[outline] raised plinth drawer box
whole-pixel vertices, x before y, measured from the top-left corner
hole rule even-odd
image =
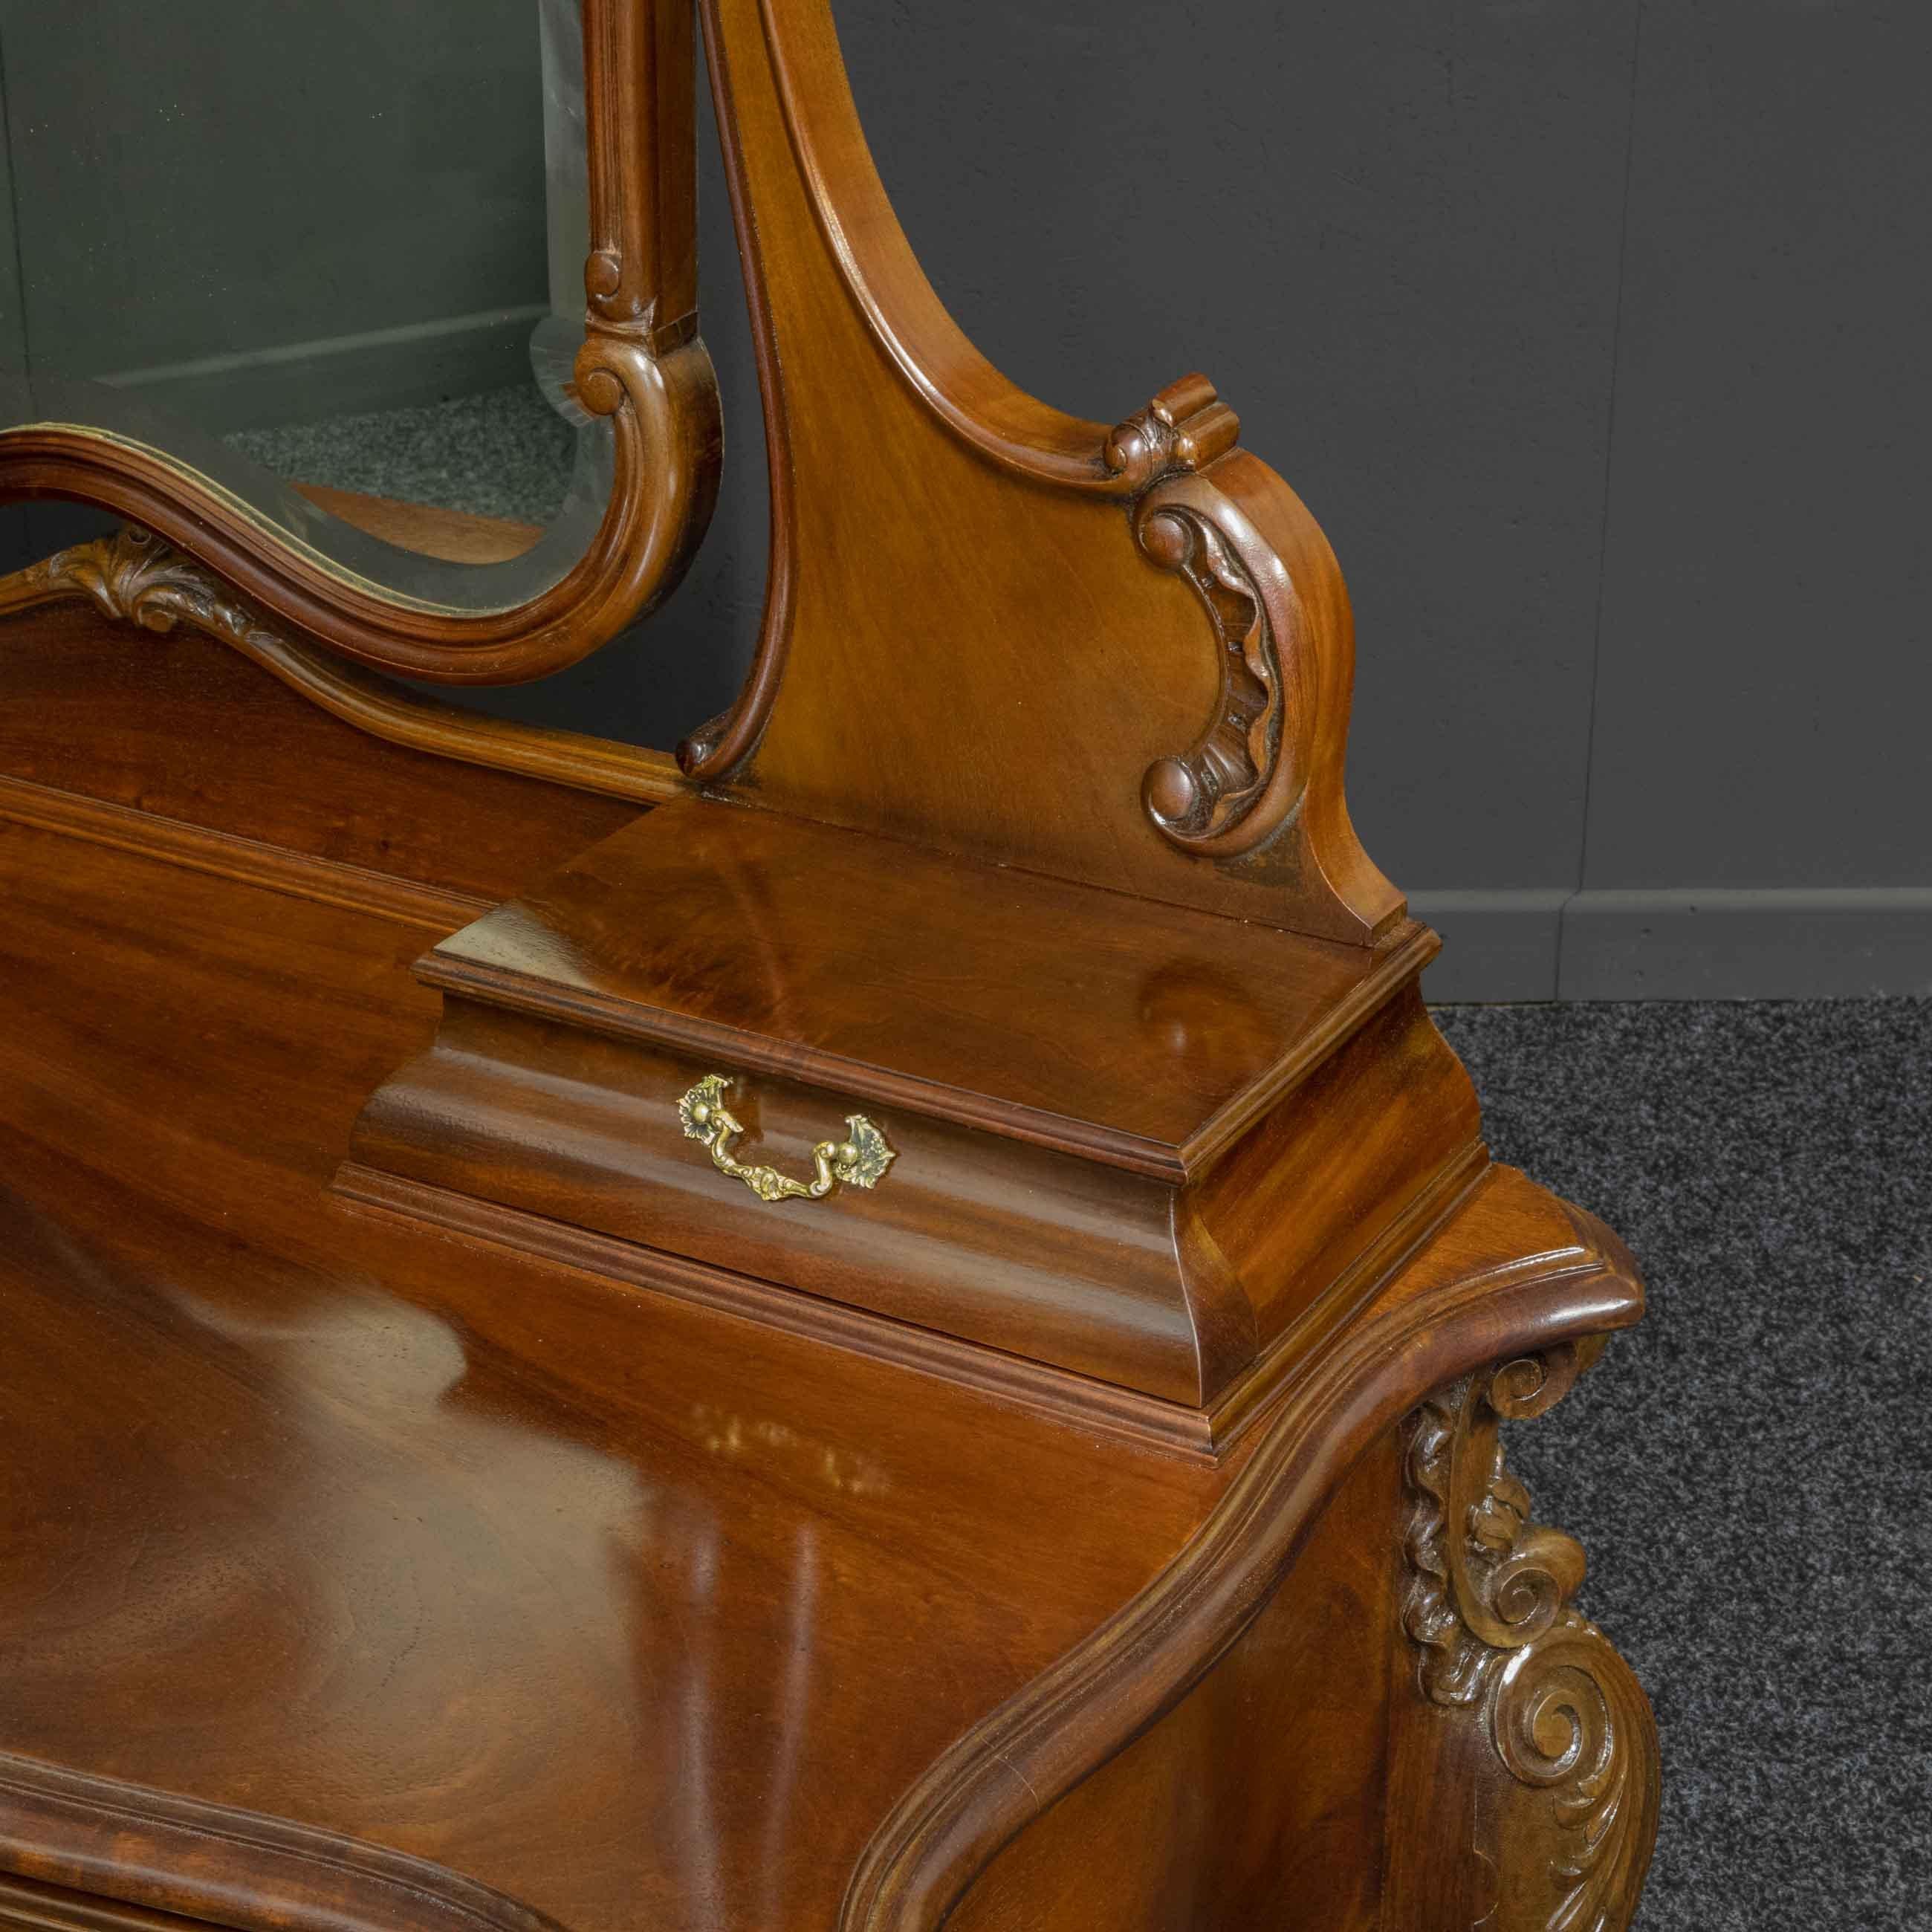
[[[498,908],[437,946],[417,968],[445,1001],[436,1038],[368,1102],[337,1186],[345,1194],[675,1293],[694,1294],[1088,1414],[1096,1421],[1212,1449],[1228,1441],[1296,1343],[1350,1307],[1460,1195],[1483,1164],[1474,1096],[1423,1010],[1415,980],[1435,941],[1407,923],[1373,949],[1318,940],[944,856],[755,809],[690,800],[654,812],[583,854],[526,898]]]

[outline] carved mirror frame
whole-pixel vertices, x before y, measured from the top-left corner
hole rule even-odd
[[[590,542],[563,574],[501,608],[470,608],[389,590],[310,544],[178,457],[108,429],[41,421],[0,430],[0,501],[56,496],[120,513],[219,575],[255,610],[361,663],[424,680],[496,684],[537,678],[578,661],[650,608],[674,586],[704,536],[716,497],[722,442],[716,381],[696,324],[694,38],[690,8],[655,0],[583,0],[590,221],[585,338],[574,361],[575,396],[586,411],[611,423],[611,487]],[[448,566],[445,570],[510,572],[498,581],[529,584],[530,574],[504,566]]]

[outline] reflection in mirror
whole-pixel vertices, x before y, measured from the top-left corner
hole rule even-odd
[[[0,284],[0,427],[63,424],[145,446],[206,479],[336,567],[405,597],[461,611],[508,608],[561,578],[582,554],[602,513],[613,476],[610,424],[578,405],[571,367],[584,335],[583,265],[589,236],[580,0],[97,0],[84,10],[0,0],[8,166],[17,232]]]

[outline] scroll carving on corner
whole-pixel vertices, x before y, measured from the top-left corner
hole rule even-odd
[[[1585,1571],[1583,1550],[1570,1537],[1531,1520],[1528,1495],[1503,1461],[1500,1424],[1542,1414],[1568,1392],[1581,1366],[1574,1344],[1466,1378],[1431,1397],[1414,1417],[1406,1472],[1414,1504],[1405,1547],[1410,1580],[1404,1623],[1420,1652],[1420,1687],[1435,1704],[1474,1713],[1502,1766],[1521,1785],[1549,1795],[1548,1831],[1514,1860],[1505,1848],[1504,1882],[1496,1911],[1480,1922],[1495,1932],[1622,1932],[1635,1909],[1657,1829],[1658,1768],[1654,1722],[1641,1686],[1603,1634],[1570,1604]],[[1507,1870],[1525,1856],[1539,1869]]]
[[[1108,437],[1104,457],[1110,471],[1140,487],[1130,516],[1141,554],[1158,568],[1185,578],[1209,619],[1220,671],[1216,699],[1203,733],[1189,750],[1157,759],[1142,778],[1142,806],[1156,830],[1180,849],[1222,859],[1251,850],[1277,834],[1295,815],[1304,785],[1292,704],[1312,696],[1289,688],[1303,669],[1295,593],[1280,560],[1224,495],[1199,472],[1234,446],[1239,422],[1204,378],[1195,375],[1172,386]]]
[[[1158,393],[1142,411],[1114,428],[1106,440],[1102,454],[1108,488],[1137,496],[1171,474],[1198,472],[1235,446],[1239,434],[1239,418],[1220,398],[1209,380],[1197,373],[1185,376]]]

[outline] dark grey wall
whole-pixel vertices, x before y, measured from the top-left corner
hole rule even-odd
[[[1184,370],[1204,368],[1244,416],[1245,440],[1294,481],[1325,524],[1351,578],[1360,628],[1351,800],[1369,847],[1450,941],[1429,984],[1436,997],[1529,998],[1932,990],[1932,832],[1924,724],[1932,708],[1924,530],[1932,523],[1925,253],[1932,194],[1922,99],[1932,61],[1932,8],[1870,0],[994,0],[969,8],[838,0],[847,55],[881,169],[938,289],[989,356],[1026,387],[1064,406],[1111,421]],[[662,744],[728,700],[750,650],[764,587],[765,512],[758,406],[721,177],[708,152],[703,184],[705,326],[724,386],[730,458],[714,535],[679,601],[651,625],[560,679],[478,700],[494,710]]]

